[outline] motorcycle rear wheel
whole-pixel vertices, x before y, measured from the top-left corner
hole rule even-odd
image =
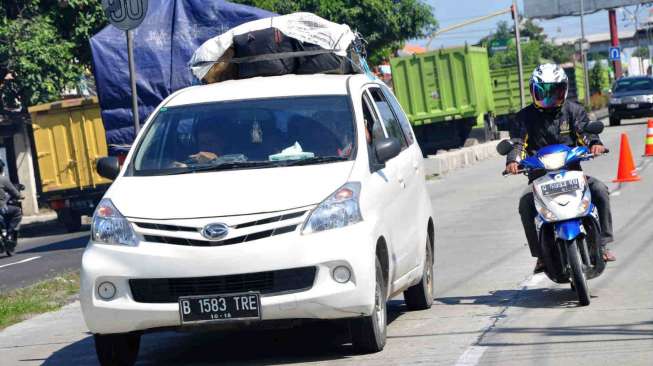
[[[568,262],[571,269],[572,281],[581,306],[586,306],[590,304],[590,294],[589,289],[585,275],[583,271],[583,265],[578,247],[576,241],[569,241],[567,245]]]

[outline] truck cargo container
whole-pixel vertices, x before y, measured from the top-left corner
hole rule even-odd
[[[98,175],[95,167],[97,159],[108,155],[105,131],[100,115],[100,110],[97,98],[66,100],[29,107],[28,110],[31,116],[37,160],[39,200],[55,210],[60,221],[70,231],[76,231],[81,228],[81,215],[91,215],[109,185],[110,181]]]
[[[487,50],[481,47],[464,46],[391,59],[393,90],[399,101],[414,127],[415,133],[424,153],[429,154],[441,149],[453,148],[462,146],[469,135],[473,127],[483,127],[487,140],[496,137],[496,129],[493,119],[495,107],[490,78]]]

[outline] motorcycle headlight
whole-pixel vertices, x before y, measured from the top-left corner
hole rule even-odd
[[[610,97],[609,103],[612,104],[621,104],[621,100],[620,98],[616,98],[612,97],[611,99]]]
[[[356,182],[348,182],[336,191],[321,203],[311,212],[302,229],[302,234],[309,234],[332,229],[348,226],[362,221],[359,204],[360,188],[360,183]]]
[[[119,212],[110,199],[104,199],[101,200],[96,209],[93,216],[91,230],[91,237],[94,242],[103,244],[120,245],[135,246],[138,242],[136,235],[133,230],[131,225],[127,219]]]
[[[557,216],[551,211],[545,207],[543,206],[541,207],[540,207],[538,211],[547,222],[551,222],[552,221],[557,220]]]
[[[566,160],[567,152],[562,152],[552,153],[541,156],[539,159],[547,170],[555,170],[564,167]]]

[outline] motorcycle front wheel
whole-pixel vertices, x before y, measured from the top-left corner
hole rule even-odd
[[[578,247],[576,241],[567,242],[567,252],[569,265],[571,269],[572,281],[581,306],[586,306],[590,304],[590,294],[587,280],[583,271],[583,265]]]

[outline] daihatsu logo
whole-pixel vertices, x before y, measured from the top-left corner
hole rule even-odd
[[[227,225],[222,223],[212,223],[207,225],[202,229],[201,234],[206,238],[211,240],[215,240],[220,239],[224,237],[228,234],[229,229]]]

